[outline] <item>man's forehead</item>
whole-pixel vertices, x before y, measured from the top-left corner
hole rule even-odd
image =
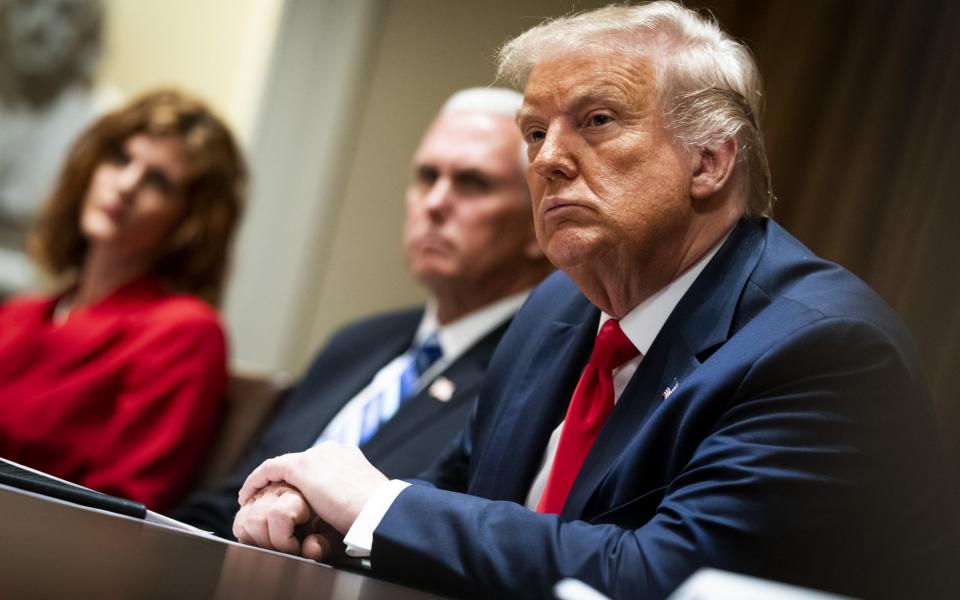
[[[651,58],[643,54],[612,50],[573,51],[537,62],[532,69],[524,91],[524,100],[518,113],[518,122],[544,108],[557,107],[563,110],[574,110],[582,105],[604,101],[612,101],[639,108],[650,103],[654,70]]]
[[[510,123],[510,117],[506,115],[475,110],[454,110],[439,114],[431,124],[425,137],[438,134],[486,137],[494,139],[502,137],[505,130],[504,123]]]
[[[455,111],[438,116],[424,136],[414,158],[415,162],[426,159],[434,160],[441,158],[463,162],[465,160],[483,160],[494,157],[499,154],[512,154],[514,148],[522,142],[518,131],[509,116],[472,111],[468,112]]]

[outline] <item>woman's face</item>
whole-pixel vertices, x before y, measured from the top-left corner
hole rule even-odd
[[[160,255],[166,239],[176,226],[185,210],[184,185],[187,174],[187,159],[182,140],[174,136],[153,136],[138,134],[126,140],[116,155],[103,160],[95,168],[84,198],[80,222],[81,232],[92,248],[104,249],[121,259],[153,261]]]

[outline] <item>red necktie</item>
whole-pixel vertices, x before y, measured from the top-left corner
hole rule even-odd
[[[609,319],[601,328],[597,336],[591,356],[575,390],[568,409],[550,475],[537,508],[537,512],[556,514],[560,513],[585,458],[614,406],[613,370],[640,354],[622,331],[617,320]]]

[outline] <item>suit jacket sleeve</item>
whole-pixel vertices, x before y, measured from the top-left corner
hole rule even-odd
[[[905,446],[925,456],[936,456],[936,441],[917,439],[924,427],[914,427],[916,405],[902,401],[918,388],[895,345],[876,327],[854,319],[824,318],[803,323],[738,371],[730,372],[733,394],[715,400],[715,414],[681,432],[690,453],[669,485],[604,510],[589,520],[562,521],[558,516],[535,514],[516,502],[493,500],[416,485],[401,493],[373,535],[372,564],[376,574],[453,595],[496,597],[550,597],[551,586],[564,577],[577,577],[612,597],[663,598],[698,567],[709,566],[743,572],[760,571],[777,580],[823,581],[826,586],[870,576],[877,568],[909,573],[912,565],[876,564],[875,557],[884,555],[884,547],[862,552],[861,543],[884,545],[885,536],[871,527],[877,513],[902,500],[898,491],[924,479],[923,469],[899,459]],[[462,485],[462,465],[471,451],[469,439],[428,475],[447,489]],[[928,527],[923,523],[889,522],[892,529]],[[835,542],[824,545],[823,534],[831,527]],[[899,591],[879,588],[876,595],[893,596]],[[876,498],[876,506],[863,506],[863,497]],[[914,581],[906,588],[917,594]]]

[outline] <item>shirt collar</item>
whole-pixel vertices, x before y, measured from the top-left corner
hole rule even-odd
[[[624,333],[643,356],[647,353],[657,335],[678,303],[729,236],[729,231],[725,236],[691,267],[685,272],[635,307],[620,320],[620,326]],[[599,326],[601,326],[612,317],[602,311]]]
[[[438,336],[438,340],[443,351],[443,362],[448,364],[460,356],[482,338],[517,312],[531,291],[527,289],[487,305],[443,326],[438,325],[436,301],[429,299],[414,339],[415,343],[421,342],[436,330]]]

